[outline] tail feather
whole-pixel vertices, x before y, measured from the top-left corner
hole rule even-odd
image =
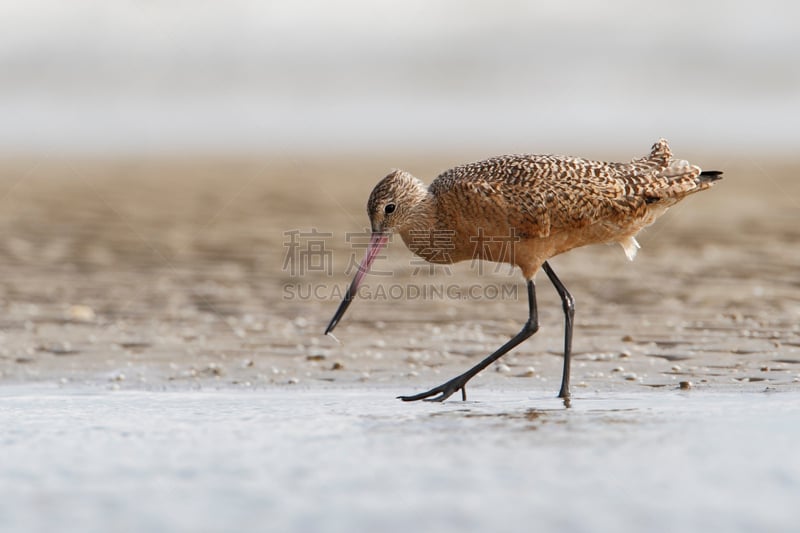
[[[660,163],[662,166],[666,166],[672,158],[672,154],[667,140],[661,137],[651,148],[651,152],[648,158],[651,161]]]
[[[723,171],[711,170],[706,171],[702,171],[698,178],[700,183],[713,182],[722,179]]]
[[[703,171],[698,167],[685,161],[673,160],[668,167],[661,172],[660,176],[647,184],[644,195],[646,204],[662,202],[667,202],[671,205],[684,197],[711,187],[715,181],[722,179],[722,171],[713,170],[709,171]]]

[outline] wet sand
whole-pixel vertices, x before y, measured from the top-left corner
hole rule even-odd
[[[468,263],[430,272],[396,241],[375,268],[390,274],[368,277],[369,292],[355,302],[336,331],[342,346],[321,334],[351,276],[344,271],[363,254],[364,201],[376,179],[396,164],[424,177],[470,157],[375,157],[366,159],[5,161],[0,170],[0,385],[0,527],[3,531],[224,531],[269,526],[280,531],[530,531],[630,531],[653,530],[794,531],[800,470],[795,451],[800,393],[800,179],[800,165],[770,163],[768,159],[711,158],[727,177],[712,190],[685,201],[642,234],[639,258],[630,264],[619,247],[599,246],[571,252],[551,262],[577,300],[571,409],[556,398],[561,370],[562,321],[560,301],[542,276],[539,285],[540,332],[471,382],[468,402],[402,404],[394,396],[428,389],[471,366],[518,331],[527,310],[520,274]]]
[[[402,166],[428,181],[442,168],[486,154],[456,156],[342,158],[61,160],[51,158],[7,160],[0,166],[0,288],[1,316],[0,383],[38,382],[141,389],[212,387],[271,388],[380,387],[388,397],[434,386],[471,365],[517,332],[526,314],[522,276],[491,264],[428,268],[419,264],[398,239],[375,265],[385,274],[367,278],[369,294],[355,302],[336,331],[342,346],[321,334],[350,278],[346,268],[363,255],[364,202],[374,182],[393,166]],[[725,170],[725,181],[685,201],[640,235],[642,250],[631,264],[617,246],[596,246],[570,252],[551,262],[577,300],[572,394],[677,388],[683,380],[696,389],[719,391],[795,390],[800,387],[800,185],[798,164],[773,162],[767,157],[686,156]],[[481,388],[518,390],[542,395],[557,392],[561,366],[562,320],[559,299],[542,275],[538,285],[541,328],[538,334],[473,381],[470,398],[479,399]],[[298,247],[291,248],[292,230],[297,232]]]

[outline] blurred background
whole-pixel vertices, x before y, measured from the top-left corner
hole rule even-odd
[[[441,517],[437,531],[510,530],[532,522],[557,531],[685,529],[796,531],[799,476],[787,412],[797,413],[795,396],[761,392],[797,391],[800,380],[800,54],[800,3],[789,1],[537,1],[3,0],[0,4],[0,386],[0,480],[0,531],[230,531],[264,523],[298,531],[423,531],[426,518]],[[429,389],[474,364],[516,332],[527,315],[520,274],[487,267],[482,275],[465,263],[428,274],[397,239],[374,265],[392,276],[368,276],[369,285],[514,287],[514,298],[358,298],[336,331],[344,345],[322,335],[365,248],[347,239],[367,226],[364,204],[375,182],[397,166],[427,181],[449,167],[503,153],[556,153],[623,162],[646,154],[659,136],[669,139],[675,156],[726,174],[714,188],[682,201],[638,237],[643,249],[631,264],[617,246],[592,246],[553,258],[552,265],[577,300],[572,377],[575,410],[554,406],[563,350],[561,302],[540,275],[540,332],[475,379],[471,404],[399,405],[393,396]],[[291,260],[321,244],[323,268],[305,270]],[[734,394],[738,404],[714,402],[720,391]],[[669,402],[683,406],[663,423]],[[291,235],[302,235],[301,249],[292,248]],[[679,422],[703,413],[694,426]]]
[[[630,1],[510,1],[495,2],[410,0],[403,2],[349,0],[333,3],[322,1],[81,1],[37,0],[29,2],[5,1],[0,7],[0,153],[137,154],[203,151],[255,154],[369,153],[375,151],[474,151],[482,156],[500,152],[554,152],[612,148],[624,154],[643,153],[656,138],[664,136],[685,150],[792,154],[797,145],[800,110],[800,37],[796,25],[800,9],[791,1],[713,3],[677,0],[668,4]]]
[[[677,156],[726,173],[719,187],[681,203],[641,235],[642,255],[624,268],[616,246],[577,250],[553,261],[579,300],[590,306],[618,302],[636,316],[662,323],[665,306],[728,309],[733,313],[796,313],[796,243],[800,240],[797,142],[800,113],[800,35],[795,27],[799,10],[793,2],[729,2],[724,6],[690,0],[653,4],[630,1],[598,2],[324,1],[41,1],[0,3],[0,299],[8,332],[0,351],[0,376],[9,379],[75,379],[118,370],[120,359],[106,355],[116,349],[137,361],[138,382],[200,376],[246,383],[287,381],[310,350],[333,349],[319,335],[363,251],[348,236],[368,225],[363,206],[374,183],[394,167],[407,169],[427,182],[446,168],[505,152],[557,153],[623,161],[646,154],[656,138],[668,137]],[[519,308],[504,301],[482,302],[480,308],[446,300],[426,303],[367,302],[349,311],[348,323],[364,328],[365,346],[349,345],[353,354],[368,348],[375,320],[396,321],[403,309],[411,325],[422,320],[482,324],[485,316],[498,317],[498,339],[517,326]],[[325,268],[305,272],[292,263],[292,232],[324,234],[300,246],[324,245]],[[395,281],[413,282],[414,258],[398,241],[382,260]],[[266,375],[258,364],[219,370],[223,356],[234,352],[280,369]],[[445,280],[463,284],[488,283],[492,279],[457,264]],[[543,310],[558,321],[558,298],[545,292]],[[496,283],[518,285],[519,274],[504,274]],[[313,298],[307,288],[323,284],[329,288]]]

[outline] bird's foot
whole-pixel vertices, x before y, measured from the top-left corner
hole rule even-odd
[[[465,387],[471,376],[467,377],[460,375],[443,384],[425,392],[414,395],[406,396],[398,396],[398,399],[409,402],[421,400],[435,402],[442,402],[460,389],[462,393],[462,401],[466,401],[466,391]]]
[[[562,399],[565,408],[571,408],[571,396],[568,388],[562,387],[559,393],[558,398]]]

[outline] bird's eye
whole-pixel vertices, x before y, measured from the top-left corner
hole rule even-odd
[[[396,207],[395,204],[391,203],[390,203],[386,205],[384,209],[385,214],[390,214],[394,212]]]

